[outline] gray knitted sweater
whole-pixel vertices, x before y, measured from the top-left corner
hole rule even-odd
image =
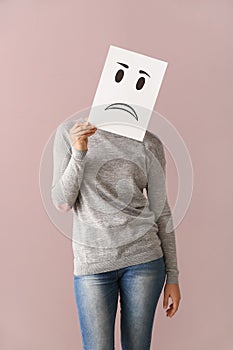
[[[143,142],[107,131],[99,129],[93,135],[88,138],[88,151],[79,151],[72,145],[69,133],[70,129],[77,121],[70,121],[63,122],[56,130],[53,147],[53,177],[51,189],[52,202],[59,211],[73,211],[72,245],[74,258],[74,275],[82,275],[100,273],[151,261],[164,255],[166,267],[166,283],[178,283],[179,272],[177,264],[175,232],[173,228],[172,217],[166,194],[166,161],[163,145],[159,138],[147,130],[144,137]]]

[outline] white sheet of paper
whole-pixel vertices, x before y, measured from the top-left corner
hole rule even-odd
[[[88,120],[98,128],[141,141],[143,140],[164,76],[168,63],[164,61],[144,55],[118,47],[110,45],[104,66],[95,95],[89,114]]]

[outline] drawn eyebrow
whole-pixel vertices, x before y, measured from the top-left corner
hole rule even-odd
[[[126,64],[121,62],[116,62],[119,64],[125,67],[125,68],[129,68],[130,67]],[[146,72],[142,70],[139,70],[139,73],[144,74],[150,77],[150,75]]]
[[[130,67],[126,64],[120,62],[116,62],[119,64],[125,67],[125,68],[129,68]]]
[[[150,77],[150,75],[146,72],[142,70],[139,70],[139,73],[144,74],[145,74]]]

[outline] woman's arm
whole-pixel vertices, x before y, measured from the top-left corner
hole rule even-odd
[[[179,284],[178,278],[179,272],[177,265],[177,256],[176,247],[175,232],[173,228],[173,223],[170,208],[167,197],[166,184],[166,162],[164,150],[163,145],[160,140],[157,142],[150,148],[151,153],[150,162],[150,166],[148,174],[147,194],[151,210],[155,213],[155,220],[158,226],[158,235],[161,241],[161,245],[165,259],[167,276],[166,283],[173,284]],[[169,219],[171,226],[169,224],[167,228],[167,225]],[[166,226],[168,231],[166,231]]]
[[[78,150],[73,146],[69,137],[69,131],[65,129],[64,125],[61,124],[57,129],[54,140],[53,149],[53,177],[51,189],[51,195],[52,201],[56,208],[60,211],[70,211],[74,204],[77,198],[79,191],[84,172],[85,162],[85,156],[88,150]]]

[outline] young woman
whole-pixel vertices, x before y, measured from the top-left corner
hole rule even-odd
[[[84,119],[76,121],[67,121],[59,126],[55,134],[53,153],[53,180],[51,194],[54,205],[60,211],[73,211],[73,220],[72,245],[74,256],[74,288],[84,350],[114,350],[114,329],[119,293],[121,309],[121,339],[122,349],[143,350],[150,349],[155,310],[165,282],[163,304],[167,316],[172,317],[178,308],[181,297],[179,287],[175,234],[174,230],[166,231],[168,222],[172,217],[166,194],[166,161],[162,143],[153,133],[146,131],[143,142],[97,128]],[[173,302],[168,306],[169,296]]]

